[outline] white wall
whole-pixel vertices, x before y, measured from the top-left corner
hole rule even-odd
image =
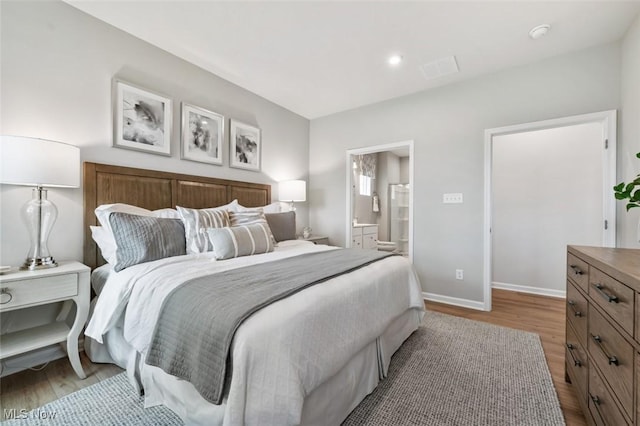
[[[478,302],[482,301],[483,243],[483,135],[485,129],[618,108],[620,104],[620,44],[611,44],[496,73],[465,82],[408,96],[313,120],[311,124],[310,149],[310,198],[313,209],[310,213],[311,226],[320,233],[326,234],[335,242],[341,243],[345,240],[344,227],[345,193],[344,150],[411,139],[415,141],[414,262],[425,292]],[[442,204],[442,194],[448,192],[463,192],[465,204]],[[465,281],[455,281],[455,268],[464,269]]]
[[[492,140],[492,239],[493,282],[501,287],[521,286],[532,287],[544,294],[562,295],[566,287],[566,248],[567,244],[582,245],[603,245],[603,143],[602,139],[603,129],[601,122],[496,136]]]
[[[398,183],[409,183],[410,179],[410,164],[409,157],[400,157],[400,182]]]
[[[623,181],[628,182],[634,179],[640,172],[640,160],[634,156],[640,151],[640,14],[631,26],[622,42],[621,99],[622,104],[619,129],[621,134],[618,149],[618,172],[619,182]],[[625,203],[618,201],[618,247],[640,248],[638,240],[637,227],[640,220],[640,209],[636,208],[626,213]]]
[[[1,1],[0,5],[1,99],[0,133],[38,137],[66,142],[81,147],[81,160],[272,184],[280,180],[308,178],[309,148],[309,121],[252,93],[125,33],[59,1],[35,2]],[[216,166],[179,159],[180,101],[185,101],[223,114],[227,119],[233,118],[262,128],[262,173],[228,168],[228,145],[224,151],[225,166]],[[171,158],[119,149],[112,147],[111,107],[111,79],[115,77],[166,94],[174,100]],[[50,251],[56,259],[82,259],[83,225],[81,189],[51,189],[48,196],[59,207],[59,216],[49,240]],[[28,187],[3,186],[0,191],[0,264],[17,265],[23,262],[29,247],[27,232],[19,220],[19,207],[32,196]],[[308,224],[307,204],[297,204],[298,229]],[[277,200],[277,184],[271,194]]]

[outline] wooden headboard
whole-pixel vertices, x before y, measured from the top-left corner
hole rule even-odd
[[[242,206],[253,207],[266,205],[271,202],[271,185],[236,181],[166,172],[85,162],[83,168],[84,238],[84,263],[93,269],[105,263],[91,235],[89,226],[98,224],[94,212],[96,207],[103,204],[124,203],[152,210],[164,208],[174,208],[178,205],[193,208],[203,208],[214,207],[226,204],[236,199]]]

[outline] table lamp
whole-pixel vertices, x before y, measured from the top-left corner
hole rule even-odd
[[[294,202],[302,202],[306,201],[306,182],[303,180],[291,180],[287,181],[279,182],[279,200],[289,202],[291,211],[295,211]]]
[[[1,135],[0,140],[0,183],[5,184],[34,186],[31,199],[21,208],[21,216],[30,233],[31,246],[26,261],[20,269],[34,270],[58,266],[55,260],[50,254],[47,245],[48,238],[57,217],[57,207],[47,199],[47,191],[44,187],[78,188],[80,181],[80,151],[78,147],[59,142],[33,138]]]

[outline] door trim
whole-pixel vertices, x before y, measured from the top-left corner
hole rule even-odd
[[[414,243],[414,162],[414,141],[412,140],[398,142],[348,150],[346,152],[346,218],[345,247],[351,247],[352,238],[351,234],[353,213],[351,196],[352,190],[352,169],[351,156],[383,152],[405,147],[409,147],[409,182],[410,186],[409,195],[409,234],[410,238],[409,245],[409,260],[413,263]]]
[[[491,311],[492,249],[491,227],[492,223],[492,197],[491,188],[493,137],[503,135],[590,123],[601,123],[603,127],[603,142],[608,139],[608,149],[603,149],[602,164],[604,172],[603,193],[603,218],[608,222],[608,230],[603,229],[603,246],[608,247],[616,247],[616,201],[611,190],[616,183],[617,110],[610,110],[573,116],[515,125],[489,129],[485,129],[484,142],[484,202],[483,247],[483,285],[484,311]]]

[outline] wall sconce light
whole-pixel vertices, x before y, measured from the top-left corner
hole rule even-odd
[[[29,231],[31,242],[31,246],[26,260],[21,269],[33,270],[58,266],[55,260],[50,254],[47,245],[48,238],[57,217],[57,206],[47,199],[47,191],[44,187],[78,188],[80,183],[80,151],[78,147],[48,140],[25,137],[7,136],[2,135],[0,139],[0,183],[5,184],[34,186],[31,199],[21,208],[21,216]]]

